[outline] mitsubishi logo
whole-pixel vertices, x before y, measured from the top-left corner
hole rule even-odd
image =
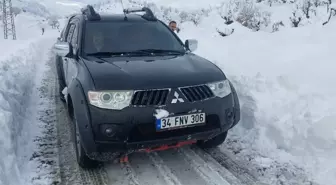
[[[179,98],[179,95],[175,90],[174,95],[175,98],[172,99],[171,103],[175,104],[176,103],[179,101],[181,103],[183,103],[185,101],[181,98]]]

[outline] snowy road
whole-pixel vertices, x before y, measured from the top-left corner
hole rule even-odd
[[[209,185],[234,185],[247,184],[251,185],[255,184],[262,185],[244,167],[237,164],[227,156],[216,149],[204,151],[196,147],[187,147],[179,149],[152,153],[148,154],[144,153],[131,154],[129,157],[129,163],[125,164],[113,163],[106,163],[98,169],[94,170],[84,170],[79,168],[76,162],[73,145],[70,136],[70,127],[69,120],[64,105],[59,99],[57,82],[55,76],[55,69],[52,56],[47,63],[47,68],[39,91],[40,95],[40,100],[41,110],[39,116],[39,120],[45,123],[44,132],[45,135],[37,140],[39,148],[35,156],[44,166],[48,166],[50,173],[48,176],[54,183],[77,185],[76,184],[101,185],[124,185],[128,184],[139,185],[149,185],[153,184],[172,185],[186,185],[190,184]],[[43,175],[45,178],[45,169]]]

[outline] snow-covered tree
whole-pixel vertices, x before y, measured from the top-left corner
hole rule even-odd
[[[222,18],[225,20],[225,24],[231,24],[233,20],[234,21],[238,22],[244,26],[254,30],[257,31],[261,29],[262,27],[266,27],[268,26],[270,22],[270,18],[271,14],[269,12],[261,10],[261,9],[256,6],[254,1],[252,0],[228,0],[230,1],[223,2],[217,9]]]
[[[303,13],[299,7],[299,6],[300,5],[296,4],[292,13],[292,16],[289,18],[292,24],[292,27],[299,27],[300,24],[303,18]]]
[[[48,24],[54,29],[58,27],[60,23],[59,24],[58,17],[54,15],[52,17],[51,15],[48,19]]]
[[[272,32],[276,32],[279,31],[279,27],[281,26],[285,26],[284,25],[282,21],[277,21],[279,22],[275,22],[272,26]]]

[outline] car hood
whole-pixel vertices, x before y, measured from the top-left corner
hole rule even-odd
[[[170,88],[202,84],[226,79],[226,78],[222,71],[215,65],[211,62],[203,58],[193,54],[188,54],[181,56],[160,56],[138,57],[118,57],[102,58],[90,57],[84,60],[87,67],[90,72],[94,82],[96,90],[122,90],[131,89],[136,90],[141,89]]]

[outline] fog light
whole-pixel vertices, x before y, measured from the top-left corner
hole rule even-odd
[[[114,135],[115,133],[113,129],[111,128],[106,128],[105,130],[105,134],[109,137],[115,136]]]

